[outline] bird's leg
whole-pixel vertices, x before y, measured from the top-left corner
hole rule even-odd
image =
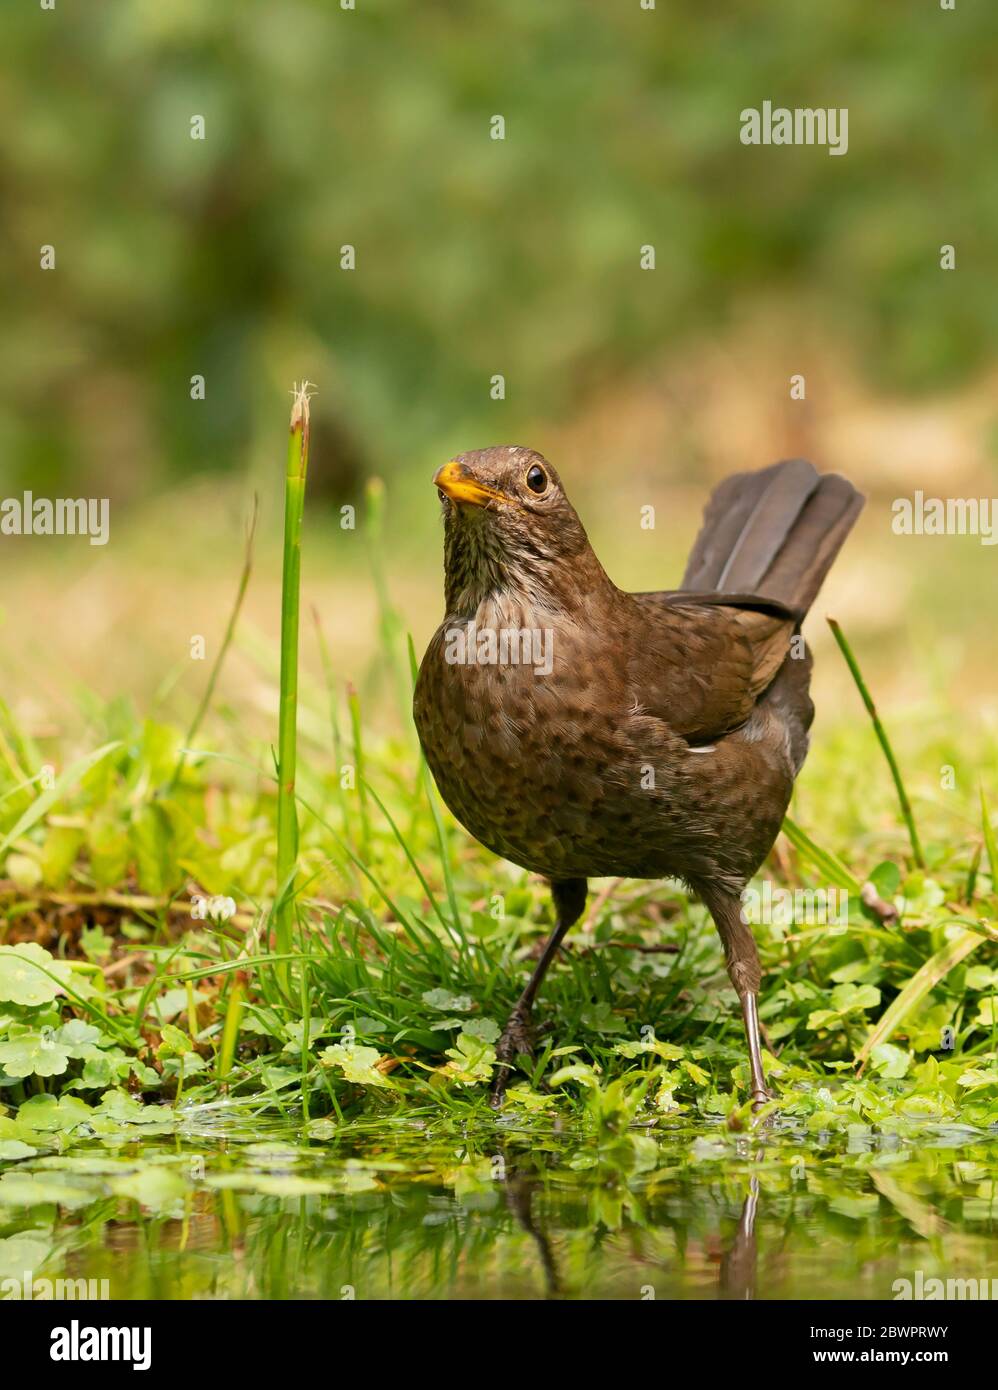
[[[498,1066],[492,1085],[490,1103],[493,1108],[500,1108],[512,1070],[512,1064],[518,1054],[532,1054],[531,1012],[536,994],[565,934],[578,919],[585,905],[588,884],[585,879],[553,880],[551,885],[556,917],[556,923],[530,978],[511,1014],[496,1047]]]
[[[511,1074],[513,1061],[520,1054],[533,1055],[531,1016],[534,998],[548,968],[558,950],[562,939],[572,923],[559,917],[554,930],[550,936],[527,984],[508,1019],[496,1047],[496,1054],[499,1065],[493,1080],[490,1101],[493,1108],[500,1108]]]
[[[772,1098],[767,1088],[762,1063],[757,998],[761,980],[761,970],[756,943],[750,926],[743,920],[740,899],[729,893],[716,890],[702,891],[702,896],[710,911],[722,940],[728,973],[741,1003],[749,1055],[753,1105],[758,1109]]]
[[[756,992],[748,991],[741,996],[742,1008],[749,1053],[754,1107],[759,1108],[772,1098],[766,1086],[762,1062]]]

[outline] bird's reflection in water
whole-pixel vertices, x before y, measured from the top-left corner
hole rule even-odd
[[[759,1180],[753,1177],[750,1181],[749,1191],[744,1201],[735,1237],[723,1255],[721,1263],[719,1289],[721,1297],[742,1300],[753,1300],[756,1295],[757,1249],[755,1231],[755,1223],[759,1192]]]
[[[544,1281],[545,1298],[560,1298],[564,1292],[550,1239],[534,1217],[532,1200],[534,1189],[539,1185],[535,1175],[522,1170],[514,1169],[508,1172],[504,1185],[504,1193],[507,1205],[521,1227],[533,1240],[537,1249]]]
[[[756,1297],[757,1251],[755,1228],[760,1189],[758,1179],[752,1176],[742,1207],[737,1228],[721,1258],[718,1285],[718,1297],[725,1299],[751,1300]],[[533,1194],[540,1185],[536,1172],[512,1166],[504,1172],[503,1188],[506,1204],[520,1226],[532,1239],[537,1249],[546,1299],[556,1299],[566,1296],[569,1291],[559,1271],[555,1250],[549,1237],[534,1213]]]

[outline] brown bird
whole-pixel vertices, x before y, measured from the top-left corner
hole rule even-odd
[[[679,590],[631,594],[618,589],[604,571],[553,467],[533,450],[510,446],[462,454],[434,475],[443,507],[446,615],[424,655],[415,690],[414,715],[423,749],[443,799],[460,822],[491,851],[550,880],[557,923],[500,1039],[492,1103],[500,1104],[515,1057],[530,1052],[533,999],[564,936],[583,912],[589,877],[679,878],[706,904],[721,936],[729,975],[742,1004],[755,1104],[768,1100],[761,1058],[757,1001],[761,972],[755,941],[742,913],[741,893],[774,844],[806,751],[814,709],[808,694],[811,660],[799,627],[865,501],[849,482],[798,459],[729,477],[711,495]]]

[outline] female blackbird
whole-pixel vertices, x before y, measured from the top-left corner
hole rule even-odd
[[[560,942],[583,911],[590,876],[678,877],[705,902],[722,937],[727,969],[742,1004],[755,1104],[768,1100],[761,1060],[757,1008],[760,968],[754,937],[741,912],[741,893],[774,844],[806,751],[813,709],[808,693],[811,659],[798,629],[865,500],[848,482],[797,459],[729,477],[712,493],[679,590],[631,594],[618,589],[603,570],[551,464],[529,448],[497,447],[458,456],[435,474],[445,522],[445,618],[426,651],[415,688],[414,717],[425,755],[445,803],[470,832],[493,852],[550,879],[557,923],[500,1039],[492,1103],[500,1105],[514,1058],[531,1050],[530,1015],[535,995]]]

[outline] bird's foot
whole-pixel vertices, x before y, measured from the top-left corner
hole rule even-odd
[[[774,1098],[766,1088],[755,1088],[752,1093],[752,1103],[753,1111],[757,1113],[770,1103]]]
[[[496,1045],[497,1068],[492,1084],[490,1095],[490,1104],[493,1109],[501,1108],[507,1086],[512,1075],[513,1065],[519,1055],[533,1056],[533,1037],[529,1014],[517,1008],[511,1015]]]

